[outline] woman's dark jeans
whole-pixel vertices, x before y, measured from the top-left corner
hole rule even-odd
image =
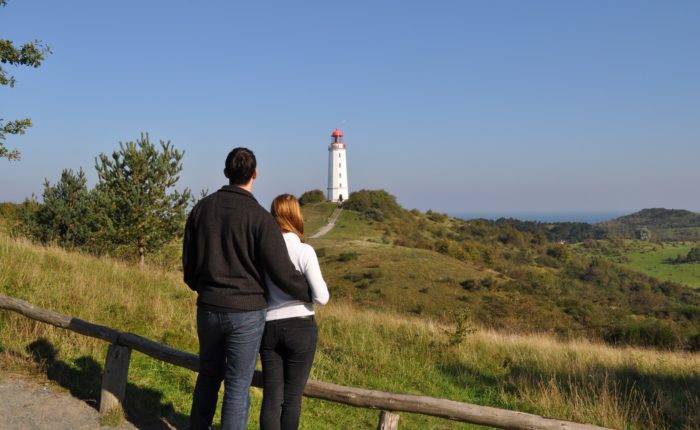
[[[220,385],[224,380],[224,394],[221,418],[221,430],[243,430],[247,428],[248,413],[250,404],[249,389],[255,369],[256,360],[265,323],[266,309],[248,312],[222,313],[197,309],[197,327],[199,340],[200,368],[194,393],[190,419],[191,430],[209,429],[215,412]]]
[[[260,420],[261,430],[297,430],[299,423],[303,391],[311,369],[315,353],[317,341],[317,326],[312,316],[308,318],[291,318],[267,321],[260,350],[264,381],[264,389]]]

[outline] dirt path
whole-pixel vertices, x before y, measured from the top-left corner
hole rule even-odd
[[[101,428],[97,411],[82,401],[73,397],[65,391],[48,382],[39,382],[26,377],[12,374],[0,373],[0,429],[27,430],[91,430]],[[104,427],[105,429],[126,430],[133,430],[137,428],[127,422],[117,427]]]
[[[338,206],[334,211],[329,218],[328,223],[324,226],[317,232],[309,238],[318,238],[324,235],[330,231],[335,225],[335,223],[342,212],[342,208]]]

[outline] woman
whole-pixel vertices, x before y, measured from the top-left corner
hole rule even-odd
[[[264,389],[260,420],[261,430],[294,430],[298,428],[303,391],[310,372],[316,348],[317,338],[317,328],[312,304],[295,300],[280,290],[268,277],[266,281],[268,288],[268,306],[265,329],[260,349],[264,383]],[[284,194],[275,198],[272,204],[271,211],[282,231],[291,260],[299,271],[305,275],[311,289],[311,295],[314,303],[322,305],[328,303],[329,293],[321,272],[316,254],[310,245],[303,243],[303,218],[299,204],[294,195]]]

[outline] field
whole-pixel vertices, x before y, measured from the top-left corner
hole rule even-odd
[[[431,293],[448,293],[459,277],[482,276],[483,272],[462,262],[429,252],[381,244],[381,235],[368,230],[351,216],[327,237],[315,242],[331,289],[332,303],[319,310],[320,342],[311,378],[340,384],[396,392],[420,394],[517,410],[624,429],[700,428],[700,357],[696,354],[610,347],[580,339],[562,343],[547,335],[518,335],[492,331],[463,319],[454,324],[428,317]],[[179,272],[152,268],[140,269],[121,262],[36,245],[0,233],[0,292],[47,308],[150,338],[195,353],[194,294],[183,285]],[[70,390],[75,396],[94,401],[99,397],[99,380],[107,344],[0,311],[0,365],[3,370],[43,374]],[[127,417],[142,421],[166,420],[178,426],[186,421],[195,373],[133,353],[127,393]],[[377,412],[306,399],[302,419],[304,429],[376,428]],[[401,429],[467,429],[480,427],[402,413]],[[256,428],[261,392],[254,388],[250,428]],[[351,241],[336,239],[353,230],[365,240]],[[454,271],[453,279],[441,278],[432,270],[436,264],[444,272]],[[401,304],[401,294],[424,298],[416,303]],[[381,279],[385,286],[375,293],[372,279]],[[416,311],[396,313],[394,307],[412,306]]]
[[[674,264],[668,262],[680,256],[684,257],[691,248],[700,246],[698,242],[680,242],[662,243],[626,240],[621,243],[614,244],[607,241],[601,242],[600,246],[589,248],[590,254],[604,256],[630,269],[641,272],[658,279],[675,282],[694,288],[700,288],[700,263]]]

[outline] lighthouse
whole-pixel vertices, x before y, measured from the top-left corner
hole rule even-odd
[[[337,127],[331,135],[332,139],[328,149],[329,153],[328,182],[327,198],[329,201],[341,203],[347,199],[349,194],[348,189],[347,163],[346,152],[346,146],[343,141],[343,134]]]

